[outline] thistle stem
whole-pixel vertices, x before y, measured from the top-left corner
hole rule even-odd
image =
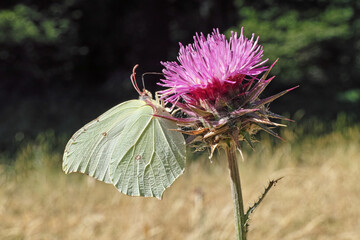
[[[229,173],[233,200],[234,208],[235,224],[236,236],[236,240],[246,240],[245,218],[243,202],[241,186],[240,177],[237,160],[236,153],[236,144],[234,141],[230,141],[225,149],[228,162]]]

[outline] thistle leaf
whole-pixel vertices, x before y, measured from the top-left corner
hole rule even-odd
[[[199,109],[200,108],[190,107],[189,108],[189,109],[198,115],[203,117],[207,117],[211,116],[211,113],[207,111]]]
[[[264,99],[259,100],[253,103],[253,107],[257,108],[271,102],[287,93],[292,90],[300,86],[295,86],[295,87],[285,90],[279,93],[272,96],[268,97]]]
[[[283,140],[278,134],[273,131],[268,127],[260,123],[256,122],[255,122],[260,128],[268,133],[281,140]]]
[[[276,59],[270,67],[263,75],[261,78],[261,80],[265,80],[275,64],[276,64],[279,59]]]
[[[246,132],[244,135],[244,138],[245,140],[249,145],[252,149],[254,152],[255,150],[255,148],[253,144],[250,136],[249,133]]]
[[[170,115],[166,115],[153,114],[154,117],[158,117],[166,119],[171,121],[174,122],[178,123],[180,125],[185,125],[183,126],[192,125],[199,122],[196,118],[180,118],[174,117]]]
[[[267,86],[274,78],[274,76],[267,80],[259,82],[251,89],[248,94],[241,107],[243,107],[245,104],[253,102],[253,101],[259,97],[259,96],[264,90]]]
[[[276,185],[277,182],[283,178],[284,177],[281,177],[275,180],[271,180],[260,197],[258,199],[247,211],[245,215],[245,226],[246,231],[248,231],[249,223],[248,225],[250,215],[250,213],[251,215],[263,200],[268,192],[269,192],[272,187]]]
[[[259,111],[261,109],[254,108],[256,109],[245,109],[239,108],[239,109],[232,112],[231,111],[231,115],[233,115],[237,117],[239,117],[251,112]]]
[[[267,111],[264,113],[267,117],[272,118],[273,118],[289,121],[294,122],[294,120],[290,119],[278,114],[272,113],[274,112]]]
[[[252,122],[264,124],[276,126],[281,127],[286,127],[286,125],[273,122],[272,122],[267,119],[263,119],[254,117],[255,118],[251,119]]]

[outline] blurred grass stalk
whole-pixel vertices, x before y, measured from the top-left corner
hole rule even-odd
[[[187,176],[176,181],[173,188],[167,190],[163,201],[127,197],[117,192],[112,186],[97,182],[90,178],[81,178],[76,173],[66,177],[61,170],[61,150],[57,148],[61,142],[51,131],[40,135],[36,141],[26,143],[19,149],[14,161],[10,164],[3,164],[10,161],[5,155],[0,156],[0,198],[0,239],[8,240],[23,239],[186,239],[232,239],[234,234],[231,196],[228,192],[228,177],[221,159],[216,157],[212,165],[208,165],[206,154],[197,162],[190,162],[186,172]],[[345,115],[339,115],[337,121],[330,123],[313,120],[304,121],[295,128],[291,125],[286,129],[282,129],[281,136],[288,141],[279,142],[264,134],[260,136],[262,144],[257,144],[253,153],[250,149],[243,149],[246,160],[240,170],[243,183],[249,188],[243,189],[245,205],[257,197],[266,179],[285,176],[284,180],[275,188],[265,200],[266,208],[259,207],[253,217],[248,234],[248,239],[280,239],[284,240],[309,239],[360,239],[358,227],[360,223],[360,187],[357,180],[360,169],[360,124],[350,124]],[[301,118],[303,114],[299,112],[295,119]],[[269,156],[266,160],[262,159],[264,155]],[[222,210],[218,212],[218,206],[222,206]],[[190,193],[184,198],[184,192]]]

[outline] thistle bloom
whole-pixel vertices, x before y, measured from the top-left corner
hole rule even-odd
[[[247,76],[255,76],[267,70],[267,67],[261,66],[268,60],[262,61],[263,51],[262,47],[258,43],[258,37],[254,42],[254,33],[250,40],[245,37],[242,31],[238,38],[237,33],[233,33],[229,41],[226,39],[225,35],[219,33],[218,28],[214,32],[206,37],[202,34],[194,36],[194,44],[190,44],[185,47],[180,43],[180,50],[178,59],[180,65],[176,62],[161,62],[165,68],[163,72],[166,78],[161,85],[169,88],[160,93],[170,102],[175,102],[180,98],[192,105],[196,105],[202,100],[213,101],[220,97],[224,97],[227,93],[240,86],[243,80]]]
[[[246,140],[251,145],[251,135],[262,129],[276,136],[278,135],[266,125],[280,125],[269,120],[269,118],[284,118],[276,114],[270,112],[267,107],[268,103],[288,92],[290,89],[264,99],[258,98],[268,84],[273,78],[265,79],[272,67],[263,66],[267,60],[262,60],[263,54],[263,49],[258,43],[259,37],[255,38],[253,34],[251,39],[246,38],[241,30],[240,36],[232,32],[229,40],[216,29],[206,37],[202,33],[194,35],[194,43],[184,46],[180,43],[178,62],[160,62],[165,68],[163,72],[165,77],[159,85],[168,88],[160,92],[161,98],[175,105],[188,115],[187,119],[172,118],[177,122],[191,128],[186,134],[193,135],[188,141],[198,140],[214,150],[219,143],[232,139],[237,143],[242,140]],[[258,74],[263,74],[259,79]]]
[[[217,146],[223,147],[227,156],[234,207],[236,239],[246,240],[249,216],[259,204],[269,190],[279,179],[271,182],[257,202],[245,213],[243,203],[240,179],[236,156],[236,148],[241,152],[240,141],[246,141],[252,148],[252,136],[259,130],[263,130],[277,137],[276,133],[271,130],[271,126],[285,126],[271,121],[270,118],[287,119],[279,115],[270,112],[268,107],[269,103],[291,90],[289,89],[267,98],[260,99],[260,95],[274,77],[266,78],[275,63],[268,67],[263,65],[267,60],[262,60],[263,54],[263,49],[258,43],[258,38],[254,39],[254,33],[251,39],[244,37],[242,29],[239,37],[232,32],[229,41],[216,28],[211,35],[195,34],[194,43],[186,46],[180,45],[180,50],[177,62],[162,62],[165,79],[162,79],[160,85],[168,88],[160,92],[161,98],[177,107],[186,114],[186,118],[165,117],[178,123],[185,130],[178,130],[190,136],[185,140],[200,151],[207,147],[211,148],[210,160]]]

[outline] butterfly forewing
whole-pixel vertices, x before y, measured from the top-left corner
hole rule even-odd
[[[110,154],[116,146],[121,133],[125,126],[130,115],[140,107],[145,105],[145,102],[141,100],[131,100],[120,104],[112,108],[76,132],[68,142],[63,157],[63,169],[66,173],[77,172],[84,173],[106,183],[111,183],[109,176],[109,172]]]

